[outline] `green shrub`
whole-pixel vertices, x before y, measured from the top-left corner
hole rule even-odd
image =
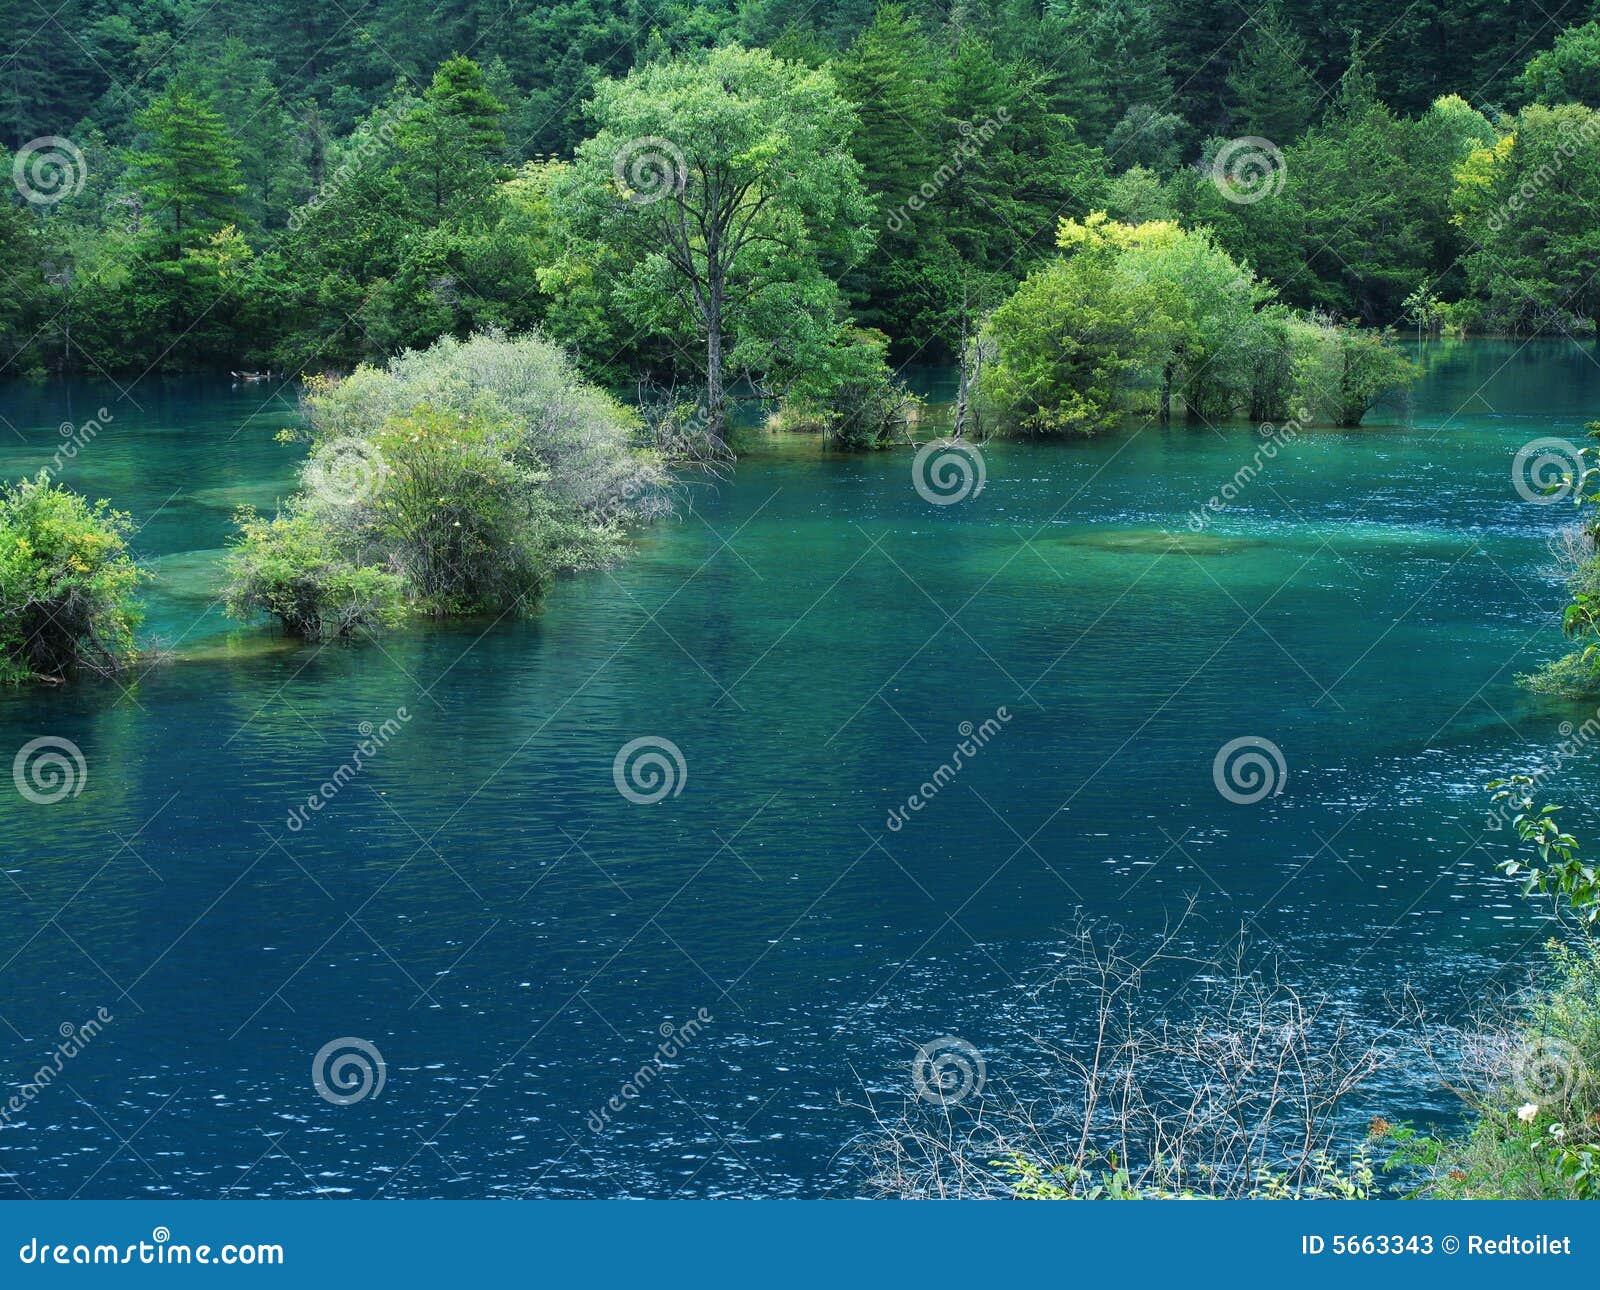
[[[404,354],[382,369],[362,367],[344,381],[313,380],[307,397],[313,446],[301,473],[302,490],[274,521],[242,514],[227,603],[234,615],[272,614],[293,634],[311,640],[345,639],[391,626],[409,609],[436,616],[529,609],[557,573],[609,564],[621,550],[626,527],[669,509],[668,450],[643,446],[640,418],[579,377],[559,349],[537,338],[482,335]]]
[[[888,338],[878,331],[851,329],[830,349],[827,360],[795,381],[780,413],[785,427],[820,432],[828,446],[846,450],[868,450],[886,447],[904,436],[919,414],[921,401],[896,377],[886,361]]]
[[[543,472],[553,501],[584,513],[609,515],[629,524],[655,518],[670,510],[665,491],[670,481],[660,455],[639,448],[639,416],[583,378],[559,347],[535,335],[510,338],[490,331],[462,341],[447,338],[426,349],[402,353],[383,367],[360,366],[343,380],[313,382],[306,400],[315,442],[367,441],[393,420],[425,405],[442,413],[468,415],[494,427],[503,455],[520,466]]]
[[[384,468],[372,502],[376,534],[418,607],[437,616],[531,605],[558,570],[603,565],[617,550],[615,530],[593,527],[550,491],[546,472],[503,450],[508,438],[497,423],[423,406],[384,425],[371,441]]]
[[[246,510],[238,515],[239,535],[227,562],[226,610],[241,619],[263,613],[277,618],[288,634],[310,641],[345,640],[397,624],[404,612],[404,584],[399,577],[383,568],[358,564],[342,547],[337,529],[325,517],[302,509],[265,520]]]
[[[142,615],[132,593],[143,576],[126,550],[132,521],[103,501],[94,504],[61,486],[52,486],[43,471],[36,480],[24,480],[0,492],[0,682],[16,683],[32,679],[59,681],[81,671],[108,676],[123,670],[134,655],[134,634]]]
[[[1592,942],[1578,946],[1551,944],[1554,982],[1532,1000],[1520,1025],[1505,1035],[1491,1037],[1504,1069],[1500,1083],[1477,1105],[1477,1118],[1467,1136],[1445,1144],[1430,1194],[1443,1198],[1593,1199],[1600,1190],[1600,1177],[1593,1164],[1600,1153],[1600,946]]]

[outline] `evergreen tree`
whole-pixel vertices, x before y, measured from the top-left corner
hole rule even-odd
[[[144,221],[179,253],[197,246],[229,224],[237,224],[242,217],[240,199],[243,192],[236,147],[220,118],[202,98],[176,79],[134,118],[145,144],[127,157],[132,177],[144,199]]]
[[[504,155],[507,144],[501,122],[505,107],[489,90],[482,69],[472,60],[457,54],[441,65],[417,107],[404,119],[397,140],[409,175],[415,178],[436,219],[442,215],[448,203],[464,189],[482,187]]]
[[[1321,92],[1305,68],[1309,56],[1306,42],[1285,23],[1280,7],[1272,5],[1255,18],[1239,58],[1227,80],[1228,91],[1229,129],[1236,135],[1262,136],[1281,146],[1297,138],[1312,121]]]

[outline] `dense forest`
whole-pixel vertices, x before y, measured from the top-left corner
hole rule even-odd
[[[6,375],[207,369],[330,370],[491,326],[544,329],[604,382],[707,380],[695,337],[717,332],[730,378],[748,377],[805,398],[804,380],[859,390],[864,361],[951,358],[982,319],[1054,253],[1059,222],[1106,210],[1114,220],[1196,227],[1286,306],[1338,320],[1517,333],[1588,328],[1599,311],[1600,31],[1587,4],[1470,3],[1283,0],[1265,7],[1186,0],[856,0],[824,6],[777,0],[388,3],[356,7],[194,0],[3,0],[0,114],[16,188],[0,208],[0,360]],[[723,96],[748,108],[728,130],[780,132],[788,150],[761,178],[781,214],[729,255],[726,299],[712,306],[649,281],[670,228],[598,210],[585,180],[667,168],[709,120],[690,71],[719,51],[771,52],[766,64],[725,68]]]

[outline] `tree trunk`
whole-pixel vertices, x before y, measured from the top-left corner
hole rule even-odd
[[[1163,424],[1169,423],[1171,414],[1171,400],[1174,370],[1174,364],[1168,361],[1163,370],[1159,412],[1160,420]]]
[[[725,395],[723,385],[723,348],[724,338],[721,331],[720,309],[714,307],[709,312],[707,331],[707,421],[708,433],[718,443],[725,441]]]

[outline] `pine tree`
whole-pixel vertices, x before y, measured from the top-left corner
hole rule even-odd
[[[1285,23],[1281,9],[1274,4],[1256,18],[1238,61],[1227,79],[1230,128],[1234,134],[1262,136],[1282,146],[1299,136],[1311,122],[1321,93],[1306,69],[1308,55],[1305,41]]]
[[[881,217],[887,219],[900,212],[890,232],[910,239],[915,216],[907,217],[903,209],[913,194],[939,167],[940,120],[937,102],[930,92],[932,61],[925,37],[901,5],[891,2],[882,6],[874,20],[834,65],[835,77],[844,95],[857,107],[857,124],[851,148],[862,167],[867,188],[878,201]]]
[[[130,153],[127,158],[132,176],[145,200],[146,221],[165,235],[172,250],[180,254],[204,242],[227,225],[238,223],[242,217],[240,199],[243,192],[236,147],[223,122],[200,96],[176,79],[134,119],[146,146]]]
[[[434,219],[442,218],[446,206],[461,191],[482,185],[505,154],[506,141],[501,122],[505,107],[489,90],[482,69],[471,59],[456,54],[440,66],[422,100],[401,125],[397,142],[406,161],[407,174],[422,191],[425,204],[431,206]]]

